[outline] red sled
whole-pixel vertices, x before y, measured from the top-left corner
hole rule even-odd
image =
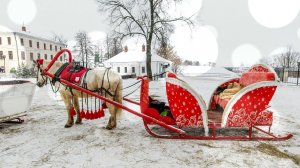
[[[184,130],[187,134],[181,135],[171,131],[163,130],[153,127],[157,123],[144,119],[144,124],[147,131],[150,135],[160,138],[179,139],[219,140],[284,140],[292,138],[291,134],[284,136],[276,136],[271,132],[271,128],[273,121],[273,112],[268,110],[270,102],[277,88],[278,78],[274,70],[266,65],[258,64],[251,67],[248,71],[244,72],[240,78],[231,79],[218,86],[211,97],[208,108],[202,97],[195,91],[183,80],[179,78],[173,73],[167,73],[166,78],[166,91],[171,113],[173,117],[164,116],[160,116],[157,110],[149,107],[149,82],[147,77],[143,77],[141,90],[140,101],[141,112],[169,125]],[[221,99],[218,94],[217,90],[225,88],[232,82],[236,82],[245,86],[230,99]],[[254,135],[253,128],[259,132]],[[267,127],[269,130],[265,130],[260,127]]]

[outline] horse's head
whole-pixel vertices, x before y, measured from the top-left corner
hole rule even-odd
[[[43,59],[39,59],[36,61],[34,60],[35,67],[37,67],[37,86],[39,87],[43,87],[46,83],[47,85],[48,77],[43,74],[44,69],[48,66],[50,62],[48,61],[44,61]],[[51,74],[55,74],[55,73],[62,65],[62,63],[60,62],[54,62],[53,64],[47,72],[49,72]]]
[[[37,83],[36,83],[38,87],[42,87],[46,84],[47,80],[47,77],[43,75],[43,69],[46,68],[42,66],[44,66],[44,62],[43,59],[39,59],[36,61],[34,60],[35,67],[37,67]]]

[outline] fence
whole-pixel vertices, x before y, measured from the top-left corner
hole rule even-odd
[[[297,68],[275,68],[275,71],[280,79],[280,81],[281,81],[285,83],[290,83],[300,85],[299,73],[299,69]]]

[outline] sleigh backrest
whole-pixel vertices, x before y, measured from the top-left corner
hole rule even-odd
[[[243,86],[247,86],[252,84],[255,83],[263,81],[277,81],[278,79],[276,72],[272,68],[267,65],[261,64],[257,64],[253,66],[248,70],[249,71],[244,72],[240,78],[239,83],[243,85]]]
[[[178,126],[195,127],[201,127],[203,126],[206,130],[207,128],[207,122],[208,124],[207,117],[206,105],[205,103],[201,96],[196,93],[187,83],[177,77],[174,73],[168,72],[166,76],[166,91],[168,99],[168,101],[172,114]]]
[[[138,78],[141,79],[142,85],[141,83],[140,96],[140,109],[142,113],[149,107],[149,81],[147,77],[142,77]]]

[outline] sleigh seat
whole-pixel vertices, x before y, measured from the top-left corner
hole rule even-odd
[[[258,71],[254,68],[253,70],[253,68],[243,73],[239,80],[237,80],[229,82],[225,85],[223,85],[223,88],[225,88],[231,83],[235,82],[239,83],[244,87],[250,86],[252,84],[263,81],[275,81],[275,78],[276,74],[272,72],[264,71]],[[219,94],[215,94],[213,97],[215,104],[218,105],[224,109],[230,100],[231,99],[224,99],[220,98]]]
[[[234,127],[248,127],[252,125],[259,126],[268,126],[272,125],[273,118],[272,113],[267,109],[272,98],[276,90],[277,86],[276,81],[277,83],[278,78],[274,70],[270,67],[266,65],[258,64],[251,67],[248,71],[244,72],[240,78],[230,80],[225,82],[218,87],[214,93],[210,101],[209,110],[212,111],[216,111],[218,106],[224,110],[222,114],[222,122],[221,124],[224,128],[225,126]],[[217,90],[226,88],[229,84],[234,82],[237,82],[244,86],[241,90],[234,95],[231,99],[221,99]]]

